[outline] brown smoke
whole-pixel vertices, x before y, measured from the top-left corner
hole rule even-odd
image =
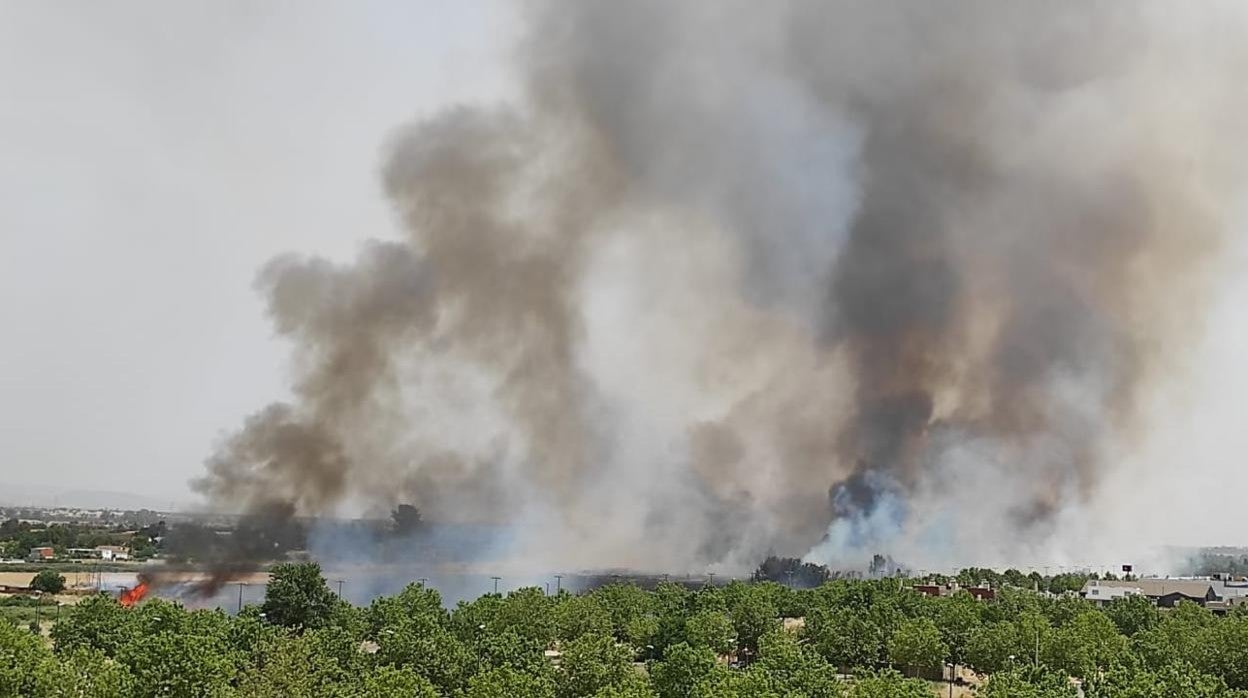
[[[510,108],[457,107],[397,132],[383,171],[384,188],[404,224],[402,240],[369,243],[353,265],[283,256],[259,276],[276,328],[295,345],[295,401],[258,412],[211,457],[201,488],[212,500],[324,515],[349,502],[414,502],[432,518],[558,524],[528,544],[553,564],[691,565],[747,559],[764,551],[801,555],[824,539],[823,556],[922,532],[954,515],[966,482],[992,482],[1002,538],[1043,536],[1056,514],[1094,493],[1109,446],[1137,429],[1135,407],[1153,375],[1174,359],[1177,323],[1199,310],[1208,262],[1225,233],[1228,202],[1238,190],[1240,52],[1226,27],[1244,25],[1236,8],[1166,3],[861,2],[728,3],[700,8],[656,2],[585,2],[533,8],[519,58],[526,97]]]

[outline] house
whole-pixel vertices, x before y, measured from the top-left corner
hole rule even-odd
[[[31,548],[28,559],[32,561],[45,561],[53,559],[55,555],[53,547],[48,546]]]
[[[1144,596],[1143,590],[1133,584],[1125,582],[1105,582],[1093,579],[1087,581],[1080,592],[1080,596],[1099,606],[1106,605],[1117,599],[1132,596]]]
[[[121,546],[102,545],[95,548],[99,558],[106,561],[128,560],[130,557],[130,552],[128,548]]]
[[[1080,595],[1101,605],[1108,603],[1114,599],[1134,595],[1146,596],[1158,606],[1168,608],[1173,607],[1181,601],[1191,601],[1202,606],[1221,599],[1212,581],[1192,579],[1144,578],[1130,581],[1089,580],[1080,591]]]

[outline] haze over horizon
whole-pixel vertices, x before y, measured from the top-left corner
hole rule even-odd
[[[995,41],[1017,18],[966,8],[980,33],[966,55],[1009,57],[968,79],[967,124],[938,118],[947,101],[906,83],[875,46],[844,45],[870,76],[835,71],[857,62],[788,36],[783,11],[755,24],[688,10],[657,31],[661,5],[527,15],[504,3],[314,3],[291,6],[125,4],[107,9],[86,3],[0,7],[0,327],[0,480],[187,502],[210,460],[209,494],[251,505],[257,480],[302,512],[374,505],[406,486],[462,512],[500,512],[480,481],[540,483],[540,521],[600,515],[593,497],[654,495],[643,483],[669,483],[681,504],[706,494],[705,529],[738,508],[768,508],[755,527],[796,542],[824,532],[829,498],[850,539],[894,523],[896,500],[933,490],[921,474],[934,461],[1000,447],[1039,473],[1000,511],[1021,521],[1060,519],[1058,537],[1099,531],[1109,540],[1226,544],[1248,524],[1242,396],[1248,393],[1247,256],[1244,189],[1211,154],[1217,143],[1234,159],[1244,152],[1216,97],[1224,74],[1188,85],[1129,48],[1146,38],[1201,67],[1206,57],[1190,43],[1206,25],[1246,18],[1230,4],[1189,14],[1163,1],[1096,50],[1051,60],[1043,42]],[[387,344],[394,336],[425,347],[446,371],[421,378],[444,398],[436,448],[388,433],[411,413],[344,403],[373,400],[388,383],[344,380],[333,351],[365,365],[418,361]],[[264,424],[305,429],[327,469],[359,477],[317,489],[286,473],[231,481],[231,464],[264,451]],[[497,252],[495,272],[548,243],[547,229],[562,240],[500,294],[468,261]],[[876,247],[873,229],[911,230],[911,218],[948,220],[948,251],[914,250],[918,228]],[[1053,236],[1055,211],[1030,207],[1030,193],[1086,208],[1064,223],[1107,232],[1103,239]],[[881,278],[933,308],[887,322]],[[943,466],[930,472],[959,473],[986,489],[1013,479],[1008,468]],[[477,309],[462,326],[429,328],[429,307]],[[437,227],[465,220],[497,227],[471,245]],[[673,524],[641,505],[618,514],[642,531]],[[956,65],[967,59],[935,31],[927,55]],[[849,2],[876,31],[902,32],[889,16]],[[1066,139],[1085,125],[1118,125],[1113,138]],[[1039,115],[1029,141],[1012,140],[1018,114]],[[1117,98],[1137,110],[1118,123],[1097,111]],[[1003,217],[1024,231],[997,239],[980,233]],[[1074,301],[1051,281],[1073,277],[1088,284]],[[501,335],[537,349],[517,356],[499,349]],[[699,31],[709,21],[755,54]],[[454,372],[475,360],[488,366],[484,380]],[[1101,438],[1129,418],[1128,444]],[[944,495],[966,508],[982,498],[971,490]],[[342,434],[363,423],[380,427],[353,442]],[[1058,22],[1053,42],[1083,46]],[[703,489],[672,464],[688,457]],[[537,318],[550,332],[538,332],[507,317]],[[427,479],[394,481],[416,463]],[[750,89],[753,108],[725,109]],[[908,196],[904,214],[881,191]],[[342,317],[334,293],[356,303]],[[376,331],[381,349],[357,339]]]

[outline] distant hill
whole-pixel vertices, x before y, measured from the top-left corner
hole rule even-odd
[[[53,486],[3,482],[0,486],[0,506],[67,507],[94,509],[103,508],[125,510],[151,509],[164,511],[169,510],[172,504],[175,510],[185,506],[185,502],[173,501],[134,493],[81,489]]]

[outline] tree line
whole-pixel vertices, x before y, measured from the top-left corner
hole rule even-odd
[[[1219,617],[1192,603],[1165,611],[1138,597],[1119,600],[1102,609],[1072,595],[1051,596],[1016,587],[1001,588],[995,601],[978,601],[965,592],[943,597],[923,597],[898,579],[832,579],[806,590],[768,581],[692,589],[666,582],[649,591],[629,583],[610,584],[586,593],[548,595],[536,588],[486,595],[448,610],[436,591],[417,584],[360,608],[337,598],[313,562],[274,566],[264,602],[230,616],[222,611],[191,610],[159,598],[127,610],[105,594],[91,597],[63,613],[48,640],[0,622],[0,696],[274,696],[413,696],[455,698],[932,698],[933,685],[916,677],[938,675],[945,663],[956,663],[989,675],[978,694],[993,698],[1074,698],[1081,689],[1087,698],[1248,698],[1248,612]]]

